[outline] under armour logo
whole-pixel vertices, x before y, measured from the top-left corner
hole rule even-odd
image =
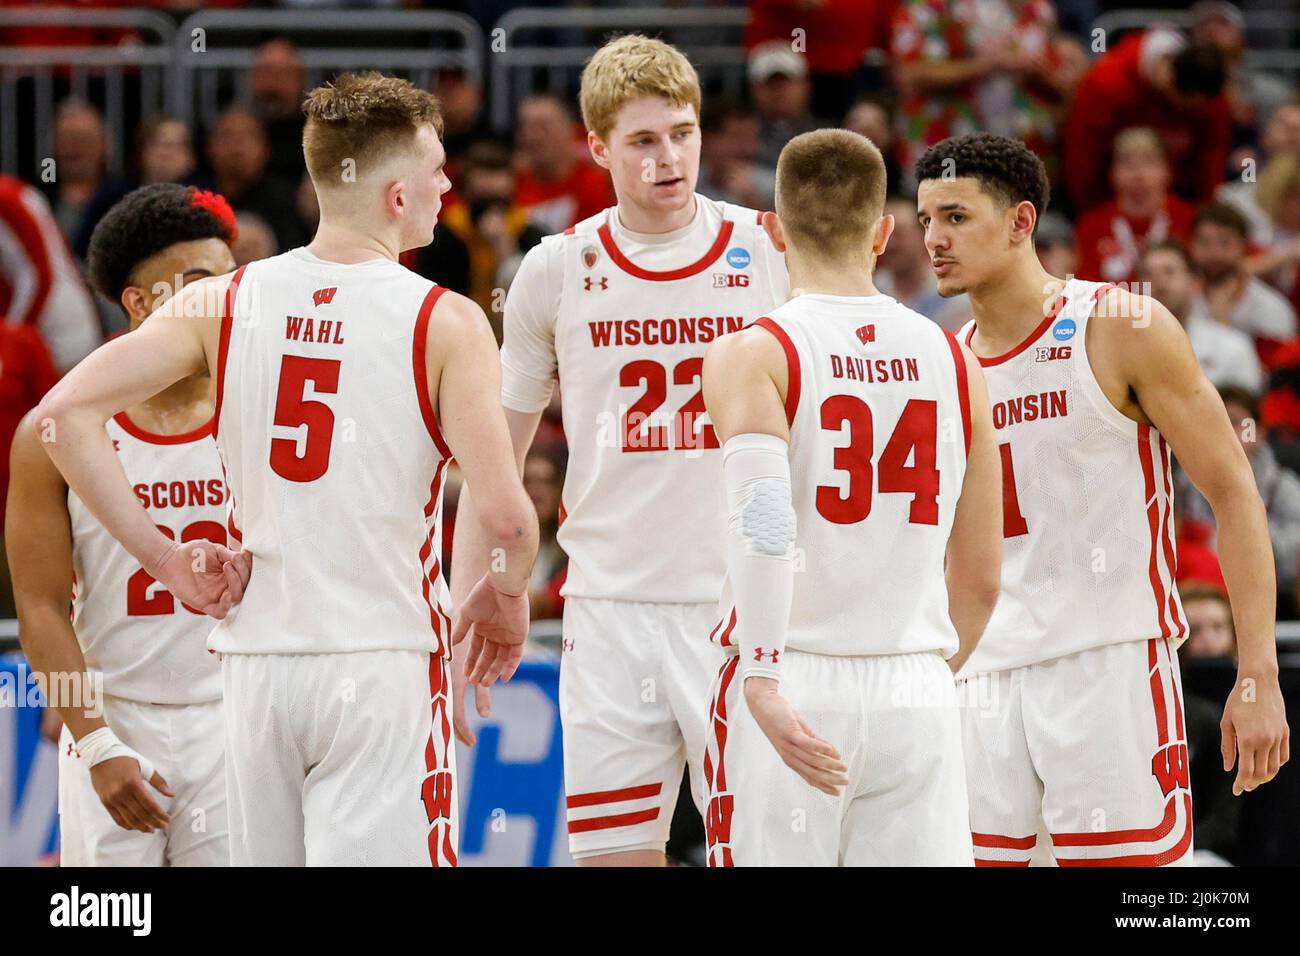
[[[329,304],[332,300],[337,290],[337,287],[330,287],[317,290],[313,293],[313,300],[315,305]]]
[[[779,657],[780,649],[775,649],[769,652],[765,652],[761,647],[755,649],[754,660],[758,662],[763,661],[765,657],[770,659],[772,664],[777,664]]]
[[[586,277],[584,280],[584,287],[586,291],[591,291],[593,288],[593,282],[598,281],[590,277]],[[600,291],[608,288],[608,279],[603,276],[598,279]]]

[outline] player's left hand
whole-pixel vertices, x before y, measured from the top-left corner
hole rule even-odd
[[[487,718],[491,713],[491,691],[489,687],[477,684],[471,685],[465,667],[464,655],[454,655],[452,663],[453,683],[453,726],[457,740],[466,746],[473,746],[476,742],[476,735],[465,717],[465,698],[470,686],[474,687],[475,707],[480,717]]]
[[[1238,773],[1232,785],[1235,796],[1269,782],[1289,759],[1289,729],[1285,714],[1285,705],[1277,678],[1253,678],[1240,676],[1226,704],[1221,722],[1221,749],[1225,771],[1231,771],[1236,763]]]
[[[513,596],[498,590],[486,573],[466,598],[458,610],[452,636],[453,645],[458,644],[473,632],[464,667],[472,683],[486,687],[498,680],[508,681],[514,674],[523,655],[523,646],[528,634],[530,618],[527,591]]]
[[[245,586],[251,574],[251,557],[206,540],[198,539],[184,542],[173,542],[158,560],[146,570],[178,599],[212,617],[222,619],[242,599]]]

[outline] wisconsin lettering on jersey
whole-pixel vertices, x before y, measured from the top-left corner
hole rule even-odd
[[[312,317],[286,316],[286,339],[311,343],[338,345],[344,344],[342,320],[315,319]]]
[[[999,430],[1017,423],[1068,416],[1067,389],[1048,392],[1044,392],[1017,397],[994,403],[992,407],[994,427]]]
[[[145,509],[158,509],[217,506],[226,502],[227,492],[225,484],[220,478],[207,480],[161,481],[134,484],[133,490]]]
[[[600,320],[588,323],[594,348],[646,345],[672,345],[686,343],[709,343],[725,334],[741,330],[747,325],[744,316],[705,316],[699,317]]]

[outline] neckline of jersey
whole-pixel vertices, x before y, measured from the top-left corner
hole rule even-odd
[[[140,426],[129,417],[126,411],[121,411],[113,416],[114,421],[131,436],[147,443],[161,445],[178,445],[196,441],[214,434],[215,416],[199,427],[186,432],[166,435],[149,431]]]
[[[382,256],[354,263],[344,263],[324,259],[310,252],[304,245],[290,250],[289,254],[308,264],[334,269],[349,269],[373,267],[377,264],[398,265],[395,261]]]

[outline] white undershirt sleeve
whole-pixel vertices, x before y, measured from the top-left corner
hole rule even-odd
[[[553,260],[559,261],[562,251],[560,245],[544,242],[535,246],[524,256],[507,294],[503,319],[503,345],[501,353],[503,407],[522,412],[535,412],[544,409],[549,402],[554,387],[557,364],[554,333],[559,307],[560,277],[552,265]]]

